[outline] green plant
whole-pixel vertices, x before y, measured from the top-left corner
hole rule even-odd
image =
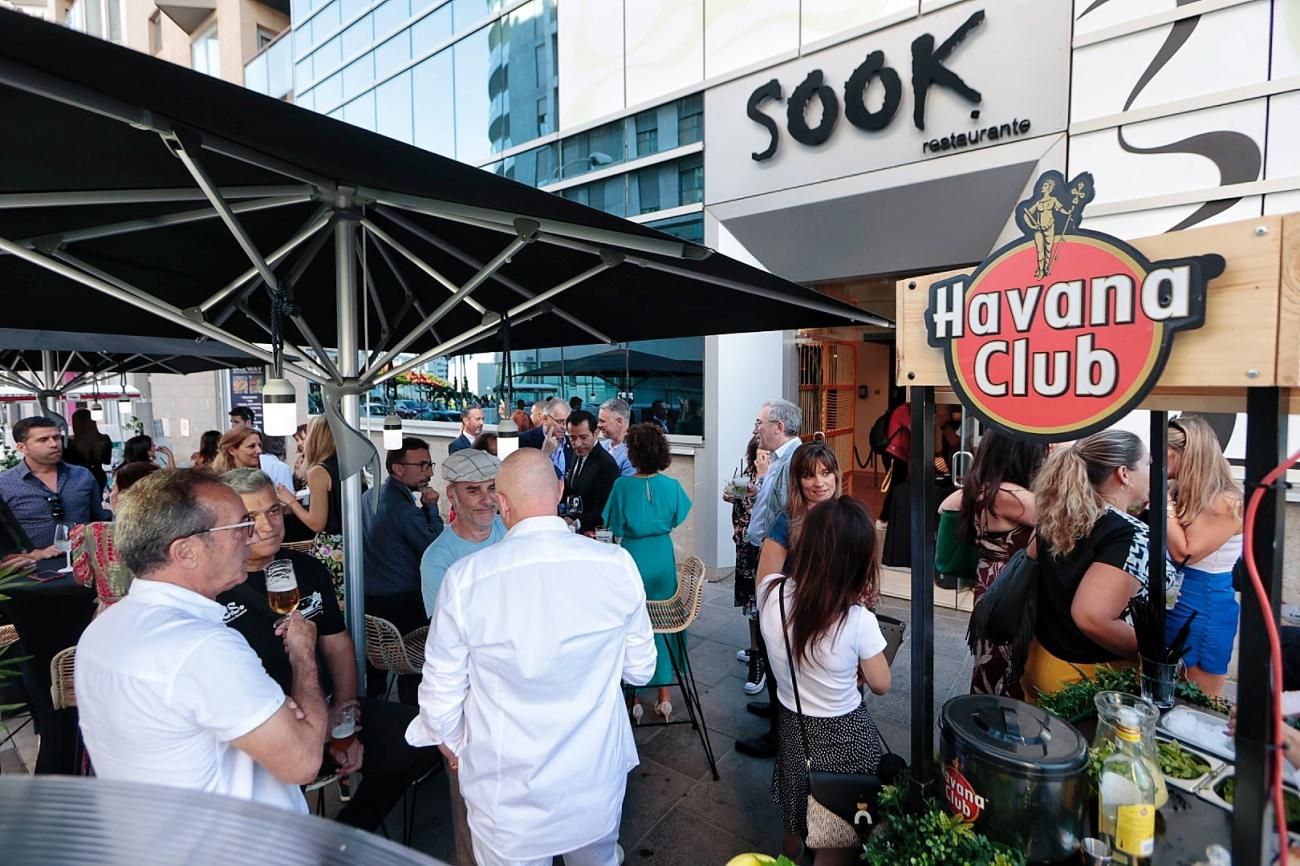
[[[926,800],[920,812],[907,809],[904,783],[886,787],[881,791],[880,806],[883,823],[865,844],[863,859],[872,866],[948,866],[953,863],[968,866],[1023,866],[1025,859],[1020,852],[996,842],[975,831],[974,825],[955,815],[949,813],[933,800]]]
[[[1094,696],[1101,691],[1113,690],[1135,695],[1140,695],[1136,670],[1132,668],[1116,669],[1106,665],[1097,666],[1092,677],[1077,668],[1082,679],[1053,692],[1040,693],[1038,700],[1039,706],[1072,723],[1081,721],[1095,716]],[[1222,714],[1227,714],[1232,706],[1226,700],[1208,695],[1193,682],[1181,680],[1176,684],[1176,696],[1186,704],[1203,707]]]

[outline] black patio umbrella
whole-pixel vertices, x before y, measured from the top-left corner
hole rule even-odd
[[[504,331],[517,348],[849,324],[889,324],[877,317],[688,242],[126,48],[0,9],[0,114],[11,122],[0,177],[0,285],[6,286],[6,326],[178,338],[204,335],[264,360],[323,384],[343,468],[344,529],[350,539],[362,536],[358,453],[374,447],[348,430],[359,422],[359,393],[437,355],[498,348]],[[346,545],[348,618],[360,658],[363,642],[361,544]],[[284,362],[281,347],[299,357]]]

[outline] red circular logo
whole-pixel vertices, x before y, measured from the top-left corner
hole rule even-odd
[[[954,759],[952,763],[944,766],[943,772],[944,780],[945,798],[954,814],[960,815],[969,823],[977,820],[985,805],[984,798],[978,794],[960,772],[958,761]]]

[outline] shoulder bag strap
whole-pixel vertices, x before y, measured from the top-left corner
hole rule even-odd
[[[784,576],[774,589],[778,594],[778,599],[781,617],[782,634],[790,667],[790,675],[796,703],[797,714],[805,758],[806,767],[811,771],[811,754],[801,704],[795,669],[788,632],[784,596],[784,591],[788,578]]]

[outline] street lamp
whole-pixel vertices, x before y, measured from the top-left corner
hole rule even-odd
[[[615,160],[611,155],[598,151],[593,151],[586,157],[565,162],[543,179],[537,182],[536,186],[541,187],[561,179],[564,171],[568,167],[585,163],[589,170],[599,166],[609,165]]]

